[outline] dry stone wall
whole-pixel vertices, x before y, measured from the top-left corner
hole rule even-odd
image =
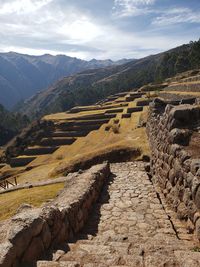
[[[200,107],[195,105],[182,105],[174,106],[166,103],[158,99],[156,99],[150,106],[147,127],[147,133],[149,138],[151,150],[151,171],[153,182],[160,186],[169,204],[177,213],[178,218],[186,222],[189,233],[193,232],[200,241],[200,157],[195,158],[189,153],[187,148],[190,146],[190,140],[192,135],[200,124]]]
[[[47,252],[70,239],[81,229],[88,218],[89,212],[99,195],[105,180],[109,177],[110,173],[109,165],[105,163],[106,164],[97,165],[82,173],[71,174],[66,184],[65,188],[54,201],[47,204],[42,208],[32,208],[28,205],[26,205],[10,220],[5,225],[5,221],[0,227],[0,267],[23,267],[33,266],[34,261],[46,257]]]

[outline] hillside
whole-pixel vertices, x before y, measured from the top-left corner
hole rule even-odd
[[[18,102],[26,99],[37,93],[39,91],[48,87],[56,81],[64,77],[64,76],[68,76],[84,70],[89,69],[98,68],[108,66],[121,64],[130,60],[125,59],[115,62],[108,60],[95,60],[87,61],[62,55],[54,56],[47,54],[40,56],[32,56],[11,52],[7,53],[0,53],[0,89],[1,87],[0,103],[4,105],[5,107],[10,109]]]
[[[62,79],[47,90],[39,93],[21,105],[19,111],[31,117],[36,117],[56,112],[64,111],[76,105],[85,105],[92,104],[109,95],[115,93],[132,88],[136,88],[151,82],[157,83],[162,81],[166,78],[171,77],[178,73],[188,70],[200,67],[200,40],[159,54],[150,56],[136,61],[132,61],[122,65],[92,70],[88,70],[70,77]]]
[[[8,111],[1,105],[0,106],[0,146],[4,145],[7,142],[11,139],[17,134],[18,134],[21,129],[25,127],[26,127],[29,122],[28,118],[26,116],[22,116],[19,114],[14,114]]]
[[[19,266],[57,267],[66,266],[83,266],[92,262],[98,263],[107,262],[106,266],[144,266],[149,266],[149,259],[152,259],[152,266],[159,266],[162,258],[163,265],[182,267],[184,262],[187,267],[200,266],[199,243],[200,238],[199,225],[200,221],[199,212],[200,203],[199,196],[200,184],[197,178],[199,174],[199,142],[200,108],[195,96],[199,87],[200,70],[196,69],[166,80],[164,84],[143,86],[135,92],[125,92],[111,95],[94,105],[74,107],[67,112],[49,114],[28,127],[4,149],[1,155],[0,170],[0,244],[5,250],[0,256],[0,260],[6,267]],[[51,253],[51,245],[60,248],[64,241],[70,247],[66,250],[52,250],[59,256],[56,262],[52,256],[47,261],[45,252]],[[161,96],[165,93],[173,98],[175,93],[179,95],[178,101],[165,101]],[[10,261],[10,247],[21,253],[19,259],[14,255]],[[145,253],[145,258],[140,260],[141,247]],[[191,98],[185,97],[184,92],[195,95]],[[20,246],[25,237],[29,241]],[[186,82],[189,90],[185,91]],[[148,164],[149,158],[153,164]]]

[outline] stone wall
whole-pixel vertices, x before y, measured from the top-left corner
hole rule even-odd
[[[193,105],[182,105],[174,106],[166,103],[158,99],[156,99],[150,106],[147,124],[147,133],[149,138],[151,150],[151,171],[153,182],[161,188],[166,198],[168,203],[177,213],[178,218],[185,222],[190,233],[194,233],[196,237],[200,240],[200,160],[200,151],[194,155],[192,149],[196,149],[190,145],[191,139],[194,133],[198,134],[197,130],[200,125],[200,107]]]
[[[65,188],[56,199],[40,208],[33,208],[28,205],[26,205],[11,219],[6,223],[0,224],[0,237],[1,241],[0,246],[0,267],[23,267],[34,266],[33,263],[38,259],[45,258],[48,252],[64,242],[70,239],[81,229],[88,218],[89,212],[99,195],[104,182],[110,174],[109,164],[102,164],[93,167],[90,169],[80,174],[80,173],[71,174],[65,186]]]

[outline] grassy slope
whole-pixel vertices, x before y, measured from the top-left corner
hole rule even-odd
[[[49,200],[50,199],[55,198],[58,192],[62,189],[63,189],[64,185],[65,184],[61,183],[59,184],[51,185],[32,188],[28,189],[24,189],[7,193],[0,195],[0,220],[4,220],[8,218],[13,215],[20,206],[24,203],[29,204],[35,207],[39,207],[43,203]]]
[[[17,179],[19,184],[29,181],[38,181],[45,180],[53,175],[53,177],[57,176],[55,169],[60,166],[65,165],[66,169],[74,164],[74,163],[90,159],[98,155],[104,154],[119,148],[124,149],[140,149],[142,154],[149,154],[148,142],[146,135],[145,128],[137,128],[138,123],[142,114],[144,115],[146,111],[141,112],[133,113],[131,118],[125,119],[120,119],[120,124],[119,133],[115,133],[111,130],[109,131],[105,131],[105,126],[108,124],[104,124],[98,131],[93,131],[85,137],[79,138],[72,145],[68,146],[62,146],[56,151],[51,155],[46,155],[38,156],[37,159],[30,163],[29,166],[35,166],[32,170],[18,175]],[[58,121],[68,118],[72,119],[74,115],[75,116],[85,115],[95,113],[98,111],[88,112],[83,112],[76,114],[69,114],[63,113],[53,114],[44,118]],[[135,102],[129,104],[129,107],[135,106]],[[126,106],[123,111],[126,112]],[[120,118],[120,114],[116,116]]]

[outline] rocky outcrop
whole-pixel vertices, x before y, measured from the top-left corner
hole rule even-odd
[[[82,173],[71,174],[65,185],[64,189],[55,200],[47,204],[40,208],[32,208],[28,205],[25,205],[7,224],[7,229],[0,227],[0,234],[1,238],[0,249],[0,266],[3,267],[32,266],[33,262],[40,258],[45,256],[47,252],[73,237],[84,225],[88,217],[89,212],[98,197],[105,180],[107,179],[110,174],[109,166],[107,163],[95,166],[88,170]]]
[[[196,237],[200,240],[200,180],[199,176],[200,172],[200,152],[198,158],[197,154],[193,155],[193,151],[190,144],[194,131],[200,124],[200,107],[193,105],[182,105],[174,106],[166,103],[158,99],[156,99],[153,104],[150,105],[149,116],[147,126],[147,133],[149,138],[152,156],[151,163],[151,168],[152,178],[155,183],[159,184],[168,202],[176,212],[179,219],[183,220],[187,225],[189,232],[194,232]]]

